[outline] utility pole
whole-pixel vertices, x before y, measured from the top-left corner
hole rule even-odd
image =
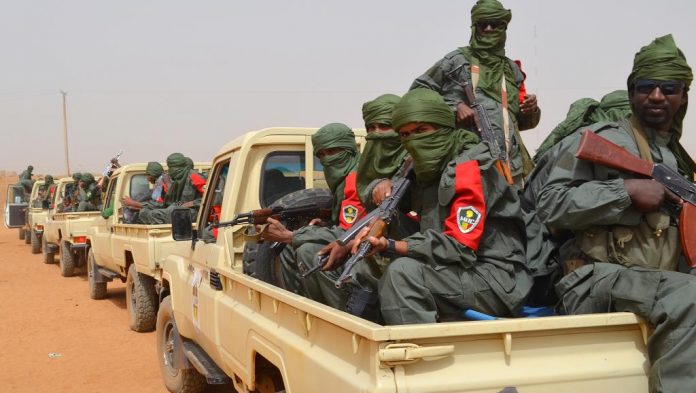
[[[67,105],[66,100],[67,92],[60,90],[62,97],[63,112],[64,134],[64,147],[65,161],[67,173],[67,176],[71,176],[69,160],[68,137],[67,114]]]

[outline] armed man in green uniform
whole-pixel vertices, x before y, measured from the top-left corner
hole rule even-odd
[[[78,200],[77,211],[80,212],[101,210],[101,189],[96,184],[94,176],[90,173],[82,173],[80,178]]]
[[[434,90],[441,94],[447,104],[456,114],[457,125],[473,129],[474,123],[474,111],[467,103],[462,83],[471,83],[476,100],[486,109],[498,141],[498,145],[507,152],[508,164],[515,184],[521,185],[523,178],[532,170],[533,165],[519,132],[536,127],[540,119],[540,112],[535,94],[527,94],[524,86],[525,76],[519,63],[505,57],[506,29],[511,20],[511,11],[504,8],[498,0],[479,0],[471,10],[471,34],[469,46],[457,49],[449,53],[413,82],[411,89],[422,87]]]
[[[139,223],[149,225],[171,223],[171,214],[172,210],[180,206],[189,208],[193,220],[195,220],[200,204],[201,199],[205,189],[206,179],[193,169],[193,161],[180,153],[173,153],[167,157],[168,174],[171,180],[170,186],[167,192],[162,205],[149,204],[145,204],[141,209],[137,219]]]
[[[696,372],[693,367],[696,348],[696,277],[674,271],[683,257],[680,245],[677,218],[665,214],[662,208],[669,203],[679,203],[679,199],[654,180],[641,178],[574,157],[579,145],[580,131],[587,129],[621,146],[633,154],[649,161],[665,164],[692,182],[696,166],[679,142],[682,132],[682,123],[687,107],[687,92],[693,78],[692,71],[670,34],[656,39],[637,53],[627,85],[633,115],[628,119],[613,123],[598,123],[580,130],[561,141],[549,166],[548,179],[537,194],[537,213],[542,222],[555,231],[571,231],[573,238],[563,245],[559,258],[566,274],[555,287],[567,314],[578,314],[617,311],[633,312],[645,318],[656,328],[648,340],[650,392],[684,392],[696,390]]]
[[[33,166],[29,165],[26,170],[25,170],[20,173],[17,185],[22,187],[23,191],[22,200],[29,203],[29,198],[31,193],[34,182],[32,178],[33,174]]]
[[[525,230],[517,192],[499,173],[486,143],[478,143],[478,138],[471,132],[455,128],[455,116],[439,94],[429,89],[415,89],[408,92],[394,108],[393,125],[399,134],[406,149],[413,159],[416,184],[410,185],[413,208],[420,216],[420,231],[399,241],[383,237],[367,239],[374,245],[373,252],[387,253],[392,259],[379,283],[379,297],[383,319],[389,325],[427,323],[459,318],[464,308],[500,316],[515,316],[521,308],[532,283],[525,264],[524,242]]]
[[[356,144],[354,132],[346,125],[339,123],[330,123],[320,128],[312,137],[314,153],[323,166],[325,178],[333,195],[331,223],[327,226],[309,225],[294,231],[289,230],[277,220],[269,219],[269,224],[261,235],[264,241],[276,241],[288,244],[280,255],[286,284],[291,291],[321,302],[336,308],[343,308],[348,295],[347,291],[336,291],[333,282],[335,278],[331,275],[317,274],[304,278],[300,278],[301,270],[314,266],[317,251],[340,236],[364,211],[359,199],[356,183],[358,161],[361,157]]]

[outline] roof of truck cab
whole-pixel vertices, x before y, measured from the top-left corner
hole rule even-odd
[[[270,135],[285,136],[291,137],[294,136],[311,136],[320,128],[296,127],[272,127],[248,132],[233,139],[221,148],[216,156],[217,157],[238,149],[245,145],[253,145],[258,141]],[[356,136],[360,136],[364,137],[367,132],[363,129],[352,129]],[[280,140],[279,143],[289,142],[286,140]]]
[[[113,172],[112,177],[117,175],[124,171],[129,172],[137,171],[138,172],[144,172],[148,164],[149,163],[132,163],[123,165],[118,168]],[[212,163],[208,162],[194,162],[194,169],[202,170],[210,169]],[[165,171],[168,169],[166,163],[160,163]]]

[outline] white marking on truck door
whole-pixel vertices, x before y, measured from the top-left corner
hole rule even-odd
[[[193,324],[196,329],[200,329],[199,306],[198,289],[201,283],[202,279],[202,275],[201,270],[195,268],[192,280],[192,308]]]

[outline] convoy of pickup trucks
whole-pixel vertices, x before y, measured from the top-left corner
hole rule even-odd
[[[127,310],[131,329],[140,332],[156,329],[157,357],[166,389],[172,392],[201,392],[207,385],[230,384],[239,392],[544,392],[601,392],[647,391],[647,351],[648,325],[632,313],[443,322],[434,324],[382,326],[284,290],[281,280],[268,279],[277,268],[275,258],[261,258],[259,246],[247,241],[245,225],[213,227],[216,222],[229,221],[238,213],[263,208],[289,194],[319,195],[310,189],[327,188],[321,165],[312,153],[311,136],[316,129],[280,127],[246,133],[223,146],[209,164],[196,164],[196,168],[207,173],[207,186],[197,218],[193,219],[186,209],[173,211],[172,224],[146,225],[125,223],[122,199],[150,189],[143,163],[127,164],[113,172],[103,199],[106,212],[58,213],[65,188],[72,184],[72,178],[58,179],[50,205],[35,205],[37,184],[27,204],[15,197],[15,190],[9,189],[5,215],[5,226],[19,229],[29,240],[33,254],[43,251],[44,263],[52,263],[58,253],[62,276],[71,276],[78,268],[87,273],[88,294],[93,300],[108,297],[107,283],[117,278],[126,283]],[[364,145],[365,131],[355,130],[357,145]],[[269,276],[257,273],[262,262],[265,270]]]

